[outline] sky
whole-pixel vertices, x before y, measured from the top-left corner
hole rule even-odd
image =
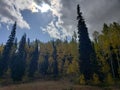
[[[92,38],[92,34],[95,30],[100,32],[102,29],[103,24],[105,23],[109,24],[113,22],[117,22],[120,23],[120,0],[0,0],[0,43],[5,43],[7,40],[12,28],[12,26],[16,20],[17,22],[17,30],[16,37],[17,37],[19,41],[20,39],[25,32],[30,39],[32,41],[36,39],[38,39],[43,42],[46,42],[54,38],[55,39],[61,39],[63,40],[67,37],[65,36],[70,37],[72,36],[74,31],[78,32],[77,31],[77,19],[76,21],[77,13],[77,8],[76,10],[77,4],[80,4],[81,10],[83,14],[82,14],[86,22],[86,26],[87,25],[90,38]]]

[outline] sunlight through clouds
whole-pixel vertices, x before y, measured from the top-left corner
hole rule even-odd
[[[40,4],[42,5],[37,5],[35,2],[32,2],[31,6],[30,4],[30,8],[33,13],[41,11],[42,13],[46,12],[51,9],[49,5],[45,3]]]
[[[43,31],[47,33],[53,38],[65,38],[66,36],[70,37],[74,34],[72,33],[77,30],[76,12],[76,8],[77,4],[80,4],[81,8],[81,10],[83,13],[83,17],[85,18],[87,26],[89,30],[90,36],[91,37],[94,30],[101,31],[101,27],[103,23],[107,23],[109,24],[111,22],[116,21],[120,22],[118,18],[119,18],[120,14],[119,10],[120,6],[120,1],[118,0],[111,0],[111,2],[108,1],[110,0],[73,0],[75,1],[71,0],[0,0],[0,23],[4,23],[8,25],[10,25],[14,23],[14,21],[17,21],[18,25],[21,29],[31,29],[31,26],[33,25],[29,25],[28,21],[26,21],[26,18],[22,15],[22,11],[26,11],[27,10],[33,13],[29,13],[33,15],[35,14],[39,14],[44,15],[45,13],[52,14],[52,20],[45,26],[40,26],[40,27],[45,29]],[[48,18],[44,18],[43,20],[48,20]],[[103,9],[104,7],[104,11]],[[49,31],[48,29],[49,27]],[[52,35],[51,33],[52,31]],[[100,12],[102,13],[99,13]]]

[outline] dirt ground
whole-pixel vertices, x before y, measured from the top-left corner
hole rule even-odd
[[[13,85],[6,86],[0,87],[0,90],[120,90],[120,89],[116,88],[102,88],[98,87],[88,86],[74,85],[72,83],[64,81],[36,81],[38,82],[33,82],[24,84],[23,82],[23,84]]]

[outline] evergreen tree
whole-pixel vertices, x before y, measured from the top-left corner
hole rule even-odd
[[[11,76],[14,82],[15,81],[21,81],[25,73],[26,63],[26,53],[25,49],[26,41],[26,34],[24,34],[21,39],[20,42],[17,54],[16,54],[12,64],[11,67]]]
[[[86,26],[85,22],[82,16],[82,12],[81,14],[79,4],[77,7],[77,11],[78,17],[77,15],[78,25],[78,31],[79,45],[79,61],[80,59],[79,63],[80,71],[83,75],[84,73],[85,79],[90,79],[90,76],[91,78],[93,73],[92,69],[93,69],[91,61],[93,60],[90,61],[91,55],[94,55],[94,51],[90,40],[88,34],[88,30]]]
[[[43,76],[46,75],[47,75],[48,71],[49,61],[48,60],[49,56],[48,52],[44,55],[44,59],[40,64],[40,72]]]
[[[28,48],[30,48],[30,39],[28,37],[27,42]]]
[[[29,66],[28,73],[29,73],[28,76],[30,77],[34,77],[35,70],[36,72],[38,68],[38,64],[39,54],[38,45],[38,41],[36,40],[35,42],[35,46],[34,51],[33,51],[31,56],[32,56]]]
[[[11,70],[13,62],[14,62],[15,57],[17,49],[17,38],[15,38],[11,52],[10,57],[10,70]]]
[[[53,54],[52,52],[53,60],[53,73],[54,77],[57,77],[58,75],[58,68],[57,55],[57,49],[54,41],[52,42],[53,50]]]
[[[14,42],[16,31],[16,22],[15,22],[12,29],[11,33],[7,42],[5,46],[4,47],[3,54],[2,52],[2,57],[0,61],[0,77],[4,75],[3,74],[7,71],[8,67],[8,64],[10,57],[11,50]]]

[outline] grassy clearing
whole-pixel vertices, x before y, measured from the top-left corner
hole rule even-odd
[[[102,88],[98,87],[88,86],[74,85],[72,83],[65,81],[36,81],[38,82],[25,83],[14,85],[12,85],[0,87],[0,90],[120,90],[120,89],[111,87],[108,87],[104,88],[106,87]]]

